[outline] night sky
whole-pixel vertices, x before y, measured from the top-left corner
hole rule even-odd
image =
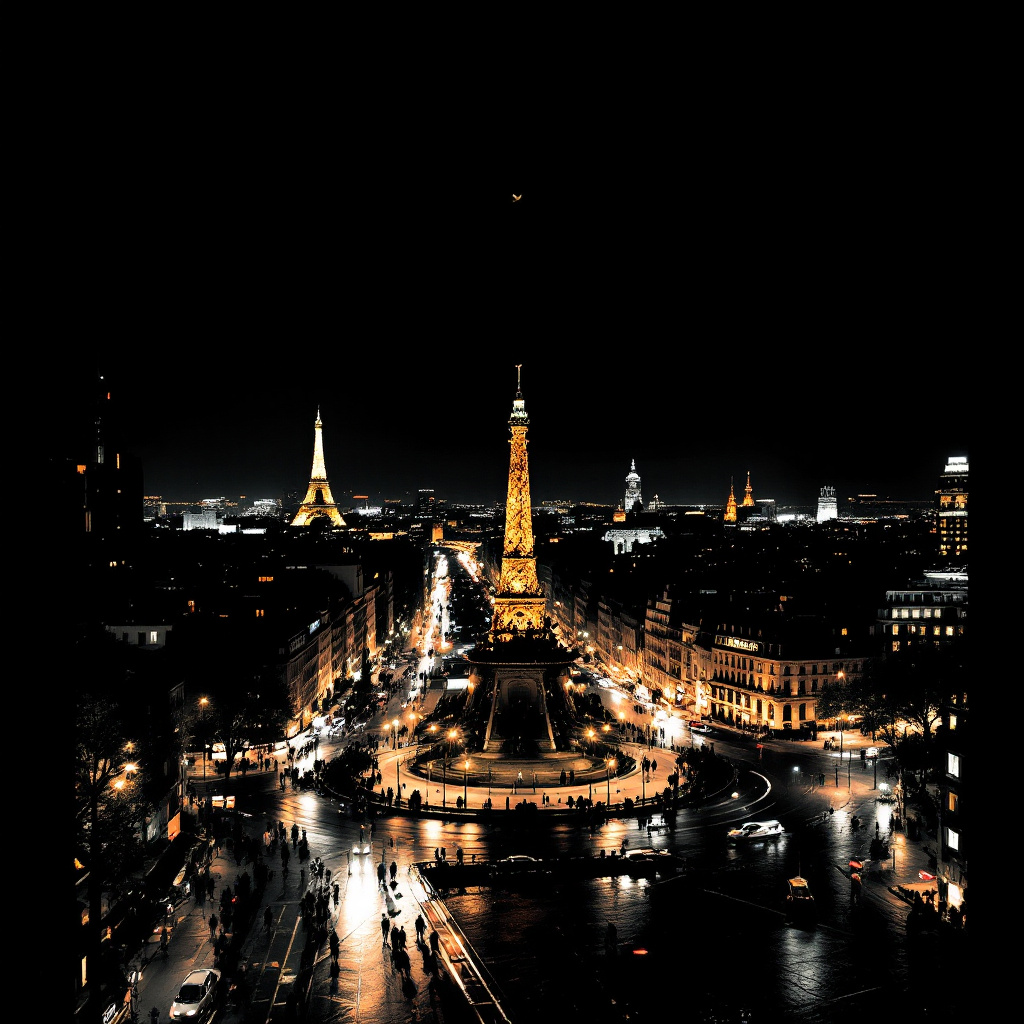
[[[503,503],[508,470],[508,427],[519,362],[530,428],[531,497],[618,504],[634,458],[645,503],[723,504],[733,481],[740,500],[749,470],[755,498],[812,506],[822,485],[835,485],[840,502],[857,493],[929,501],[949,455],[968,455],[963,398],[969,387],[967,314],[957,300],[961,256],[950,213],[936,219],[933,204],[952,184],[928,138],[886,138],[886,157],[823,135],[814,149],[795,147],[757,164],[720,155],[681,165],[671,146],[637,141],[636,159],[602,167],[597,152],[574,153],[566,140],[544,158],[438,166],[391,151],[341,167],[325,161],[258,163],[251,136],[239,148],[211,134],[201,168],[175,149],[152,175],[143,157],[158,141],[146,137],[130,174],[93,177],[94,194],[72,196],[64,256],[82,271],[61,299],[80,323],[70,357],[53,361],[42,344],[31,344],[47,396],[56,367],[67,395],[44,425],[51,456],[73,455],[96,370],[104,370],[124,418],[124,447],[142,456],[146,493],[184,502],[217,496],[263,498],[306,490],[317,409],[322,414],[327,471],[336,501],[411,499],[423,487],[455,502]]]

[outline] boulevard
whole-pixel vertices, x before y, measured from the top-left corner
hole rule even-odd
[[[312,771],[314,757],[330,760],[348,744],[377,741],[378,791],[391,785],[403,797],[401,809],[377,804],[368,820],[352,819],[349,795],[278,786],[274,771],[232,777],[235,819],[252,836],[274,822],[306,834],[312,861],[276,873],[262,898],[276,922],[270,933],[250,936],[243,951],[261,1022],[292,1020],[300,1001],[308,1021],[409,1021],[434,1014],[429,956],[414,956],[408,986],[381,945],[379,923],[383,912],[411,937],[419,913],[443,934],[443,956],[479,1005],[466,1019],[525,1021],[585,1010],[590,1020],[649,1020],[677,1007],[673,990],[637,1002],[630,982],[639,966],[653,977],[681,972],[701,989],[687,999],[693,1020],[834,1022],[857,1019],[879,998],[891,1006],[927,1002],[906,937],[907,904],[894,893],[897,885],[916,885],[930,866],[929,848],[892,827],[893,804],[879,801],[888,758],[860,760],[871,738],[845,732],[841,751],[819,742],[762,739],[713,723],[711,733],[696,732],[681,718],[651,720],[617,686],[595,686],[635,767],[625,773],[564,785],[554,771],[520,779],[516,762],[492,762],[485,773],[472,754],[453,757],[442,773],[414,774],[409,766],[417,743],[400,735],[394,725],[418,714],[429,720],[443,689],[424,685],[440,663],[450,625],[442,581],[437,580],[427,621],[409,634],[414,647],[396,654],[395,665],[416,658],[384,705],[352,732],[319,735],[317,748],[294,762],[302,774]],[[509,857],[611,857],[642,847],[668,851],[684,866],[678,878],[592,878],[554,889],[518,890],[512,903],[485,888],[437,892],[415,867],[442,852],[446,859],[484,862]],[[328,925],[340,938],[340,977],[333,979],[326,947],[316,957],[308,990],[299,994],[305,927],[297,909],[318,857],[340,889]],[[706,746],[729,769],[722,785],[670,821],[650,808],[653,792],[663,790],[679,749]],[[152,957],[140,980],[138,1007],[168,1007],[182,976],[179,954],[191,927],[187,965],[210,965],[214,954],[192,909],[183,912],[173,965]],[[814,928],[796,928],[785,920],[786,880],[798,874],[809,879],[817,910]],[[680,937],[695,928],[707,950],[748,950],[740,975],[695,965],[692,947]],[[785,833],[772,840],[735,848],[725,834],[748,820],[780,819]],[[567,806],[582,797],[609,804],[607,820],[586,828]],[[581,991],[557,984],[564,956],[587,983]],[[396,865],[394,900],[388,900],[378,883],[378,865]],[[221,886],[243,870],[224,853],[213,865]],[[416,787],[426,791],[430,810],[410,815],[407,796]],[[617,932],[615,971],[608,972],[606,930],[612,922]],[[229,1004],[216,1014],[222,1024],[246,1018]],[[528,826],[514,806],[524,801],[537,807]],[[885,856],[867,856],[877,825]],[[658,764],[646,776],[640,766],[645,755]],[[855,885],[850,862],[863,864]],[[444,1019],[458,1020],[449,1000]],[[627,799],[635,804],[632,816],[622,813]],[[291,740],[300,749],[310,732]],[[557,955],[547,946],[558,935]]]

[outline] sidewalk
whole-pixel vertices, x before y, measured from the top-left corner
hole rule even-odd
[[[338,978],[332,979],[330,946],[309,944],[300,905],[303,893],[322,884],[310,880],[311,866],[319,854],[311,848],[309,860],[300,863],[297,852],[291,856],[286,880],[276,853],[265,861],[275,872],[258,899],[251,926],[240,944],[238,963],[245,968],[250,999],[246,1008],[229,998],[216,1013],[217,1024],[282,1024],[300,1019],[309,1022],[341,1019],[338,1014],[349,1013],[363,1024],[405,1024],[416,1017],[456,1022],[472,1020],[460,981],[455,984],[443,979],[462,976],[486,991],[487,979],[476,977],[457,925],[447,917],[442,904],[434,904],[412,867],[411,852],[387,849],[383,840],[374,844],[374,855],[328,865],[331,885],[339,884],[339,902],[331,902],[326,934],[334,930],[341,941]],[[223,845],[209,868],[215,880],[215,899],[201,904],[193,896],[174,910],[166,957],[160,951],[161,922],[157,922],[143,950],[142,977],[138,986],[138,1020],[146,1024],[153,1006],[164,1021],[178,985],[191,970],[216,967],[208,920],[211,912],[219,912],[219,896],[227,885],[234,891],[243,871],[253,877],[253,863],[238,863],[233,852]],[[393,928],[406,927],[410,960],[408,980],[391,962],[390,947],[381,946],[381,914],[387,914]],[[439,935],[439,955],[449,970],[431,994],[432,962],[428,949],[416,947],[415,919],[419,913]],[[400,865],[390,903],[378,885],[376,868],[382,856]],[[275,923],[269,935],[263,925],[263,913],[269,906]],[[261,823],[251,822],[244,829],[248,836],[262,834]]]

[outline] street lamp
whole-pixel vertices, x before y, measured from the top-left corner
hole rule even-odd
[[[846,716],[844,711],[839,717],[840,721],[840,759],[842,759],[843,751],[843,724],[845,721]],[[836,677],[837,685],[841,687],[844,685],[845,675],[844,670],[839,670]],[[840,695],[840,699],[842,699],[842,695]]]
[[[595,737],[594,730],[591,728],[587,730],[586,735],[587,739],[590,741],[591,747],[591,752],[593,749],[593,741]]]
[[[442,762],[443,781],[442,792],[442,807],[446,807],[446,769],[447,759],[443,757]]]
[[[607,797],[607,802],[606,806],[610,807],[610,773],[612,768],[616,767],[617,761],[613,758],[606,759],[606,775]]]
[[[397,739],[398,733],[399,721],[396,717],[392,722],[393,732],[393,749],[397,749]]]
[[[206,774],[206,750],[207,746],[205,720],[205,716],[206,708],[210,701],[204,695],[199,701],[201,712],[201,716],[203,739],[203,778],[205,784]]]

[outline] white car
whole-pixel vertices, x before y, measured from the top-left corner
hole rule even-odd
[[[190,972],[183,980],[170,1010],[170,1019],[175,1020],[204,1021],[211,1015],[220,996],[220,987],[221,971],[213,969],[198,969]]]
[[[729,830],[727,836],[732,842],[774,838],[783,834],[784,828],[778,820],[773,819],[759,822],[747,822],[737,828]]]
[[[691,733],[706,734],[712,733],[712,727],[703,723],[697,722],[690,722],[689,727]]]

